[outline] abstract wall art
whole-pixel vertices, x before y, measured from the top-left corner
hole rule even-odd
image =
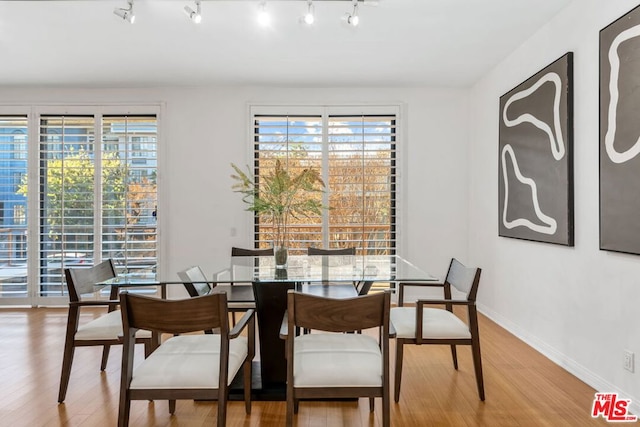
[[[499,236],[573,246],[574,242],[573,203],[573,98],[572,89],[573,67],[573,53],[569,52],[500,97],[499,154]]]
[[[640,254],[640,46],[640,8],[639,6],[600,31],[600,208],[600,249],[627,253]]]

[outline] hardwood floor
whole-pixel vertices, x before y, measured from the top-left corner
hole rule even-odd
[[[400,402],[391,404],[392,426],[575,426],[608,425],[603,419],[592,419],[590,413],[595,391],[481,315],[480,322],[486,401],[480,403],[476,390],[470,348],[459,348],[459,372],[453,369],[448,346],[406,346],[403,381]],[[67,309],[49,308],[28,309],[2,308],[0,314],[0,426],[24,427],[45,426],[115,426],[117,420],[121,347],[113,347],[106,372],[99,372],[101,349],[91,347],[77,349],[66,401],[59,405],[57,401]],[[296,426],[351,427],[381,425],[381,405],[378,399],[374,414],[369,414],[368,399],[357,402],[301,402]],[[216,407],[214,402],[178,401],[175,415],[170,417],[166,401],[137,401],[132,404],[130,426],[192,426],[215,425]],[[285,422],[285,402],[254,402],[251,416],[245,416],[243,402],[229,402],[227,426],[283,426]],[[138,350],[142,358],[142,345]]]

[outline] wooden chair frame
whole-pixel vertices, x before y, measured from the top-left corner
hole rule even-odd
[[[484,386],[482,368],[479,333],[476,303],[476,298],[481,272],[481,268],[472,268],[466,267],[456,259],[452,258],[444,283],[426,282],[411,282],[399,283],[398,307],[402,307],[404,303],[404,287],[415,286],[420,287],[438,287],[443,289],[444,299],[417,299],[416,304],[415,338],[396,338],[396,359],[394,397],[395,402],[399,402],[403,362],[403,346],[407,344],[421,345],[425,344],[450,345],[454,368],[458,369],[456,345],[467,345],[471,346],[478,393],[481,401],[485,400]],[[453,306],[463,306],[467,308],[468,323],[471,339],[448,338],[428,339],[423,338],[423,319],[424,307],[430,305],[444,305],[445,309],[453,314]],[[451,285],[458,289],[467,290],[467,300],[452,300]],[[470,278],[471,280],[470,286],[465,286]]]
[[[374,410],[373,397],[382,397],[383,426],[388,427],[390,423],[389,355],[389,338],[394,334],[389,320],[390,300],[390,292],[383,292],[361,297],[346,299],[332,299],[305,294],[289,290],[288,294],[287,327],[286,334],[282,330],[282,336],[286,337],[287,359],[287,407],[286,426],[293,426],[293,415],[297,413],[300,399],[348,398],[370,397],[370,411]],[[297,388],[294,383],[295,345],[295,333],[298,328],[331,332],[351,332],[355,330],[374,328],[380,328],[379,342],[382,356],[382,385],[377,387],[349,387]]]
[[[116,300],[82,300],[82,295],[96,291],[95,284],[116,277],[116,271],[112,260],[108,259],[94,266],[86,268],[68,268],[64,270],[69,296],[69,307],[62,366],[58,402],[62,403],[66,398],[73,360],[76,347],[93,346],[103,346],[100,370],[105,371],[111,346],[122,344],[122,337],[116,337],[112,339],[92,340],[82,340],[76,339],[76,334],[80,325],[80,312],[83,307],[106,307],[109,313],[116,310],[120,302]],[[137,338],[135,343],[144,343],[146,356],[151,352],[151,337]]]
[[[181,300],[165,300],[144,296],[130,294],[124,290],[121,294],[124,333],[124,342],[121,377],[118,424],[119,427],[128,426],[131,400],[153,400],[168,399],[170,414],[175,413],[176,399],[218,400],[218,427],[226,426],[226,411],[228,396],[229,341],[239,336],[243,330],[247,327],[248,353],[243,363],[245,412],[251,414],[251,390],[252,360],[255,354],[255,331],[254,310],[248,310],[231,331],[229,328],[226,293],[212,293],[208,295]],[[133,375],[135,334],[138,329],[154,330],[159,338],[162,333],[177,335],[185,333],[218,329],[221,338],[219,384],[211,388],[159,389],[129,389]],[[160,342],[156,342],[154,350],[160,346]]]

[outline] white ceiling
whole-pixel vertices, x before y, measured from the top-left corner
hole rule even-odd
[[[339,19],[350,10],[350,1],[315,1],[316,22],[310,29],[297,21],[307,7],[304,0],[269,0],[267,5],[272,17],[271,27],[262,29],[255,21],[259,0],[202,0],[203,22],[198,25],[191,23],[183,11],[185,4],[195,8],[193,0],[135,0],[136,23],[132,25],[112,14],[115,7],[127,7],[126,0],[0,1],[0,85],[125,86],[156,86],[226,84],[331,87],[340,86],[433,86],[466,87],[475,82],[568,4],[572,0],[379,0],[377,6],[360,4],[360,26],[352,29]]]

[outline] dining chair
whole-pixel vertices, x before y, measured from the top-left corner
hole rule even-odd
[[[216,284],[212,286],[199,266],[192,266],[177,273],[190,297],[202,296],[208,294]]]
[[[258,249],[251,249],[236,247],[231,247],[231,257],[261,257],[274,256],[274,248]],[[230,303],[230,309],[232,313],[232,321],[235,325],[236,317],[236,313],[245,311],[249,309],[255,308],[255,304],[249,303]],[[235,284],[231,281],[229,284],[232,286]]]
[[[481,272],[480,268],[467,267],[453,257],[450,263],[444,283],[428,282],[421,283],[415,282],[398,283],[399,290],[398,307],[391,309],[391,321],[397,333],[396,342],[396,361],[394,399],[398,403],[400,393],[403,359],[403,347],[407,344],[424,345],[422,344],[450,345],[454,368],[458,369],[456,345],[467,345],[471,346],[478,393],[481,401],[485,401],[476,301]],[[439,287],[443,289],[443,299],[418,299],[413,307],[404,307],[404,287]],[[453,306],[463,306],[467,308],[467,323],[454,313]],[[431,305],[441,305],[445,308],[427,307]],[[456,293],[456,297],[452,298],[452,286]]]
[[[307,255],[316,255],[337,256],[356,255],[356,247],[330,249],[324,249],[312,247],[307,247]],[[360,296],[368,294],[373,284],[373,281],[354,281],[354,285]]]
[[[294,414],[298,412],[299,400],[305,399],[347,398],[370,397],[370,412],[374,411],[374,397],[382,397],[383,426],[388,427],[390,422],[389,349],[389,339],[392,334],[389,318],[390,308],[390,292],[384,292],[348,299],[334,299],[289,291],[286,320],[287,330],[281,334],[286,339],[287,369],[287,402],[286,425],[292,427]],[[342,333],[372,328],[378,328],[378,335]],[[307,328],[316,332],[295,336],[296,328]]]
[[[210,284],[201,268],[198,266],[192,266],[177,273],[190,297],[196,297],[209,294],[216,285],[216,283]],[[205,333],[212,334],[214,330],[206,330]]]
[[[89,294],[94,295],[97,290],[96,284],[116,277],[116,271],[112,260],[108,259],[94,266],[82,268],[65,268],[64,270],[69,296],[69,305],[60,384],[58,402],[62,403],[66,397],[74,355],[76,347],[87,346],[102,346],[103,348],[100,370],[104,371],[108,361],[110,346],[122,344],[122,327],[121,314],[117,307],[120,301],[112,300],[98,300],[86,298]],[[106,307],[108,312],[86,323],[80,324],[81,308],[95,308],[98,307]],[[136,343],[145,343],[145,355],[149,354],[151,350],[151,333],[147,331],[140,331],[136,336]]]
[[[251,362],[254,356],[255,327],[253,310],[247,311],[234,328],[229,330],[226,294],[215,292],[202,296],[178,300],[168,300],[133,294],[123,291],[121,297],[124,338],[119,405],[118,426],[123,427],[129,424],[131,400],[154,400],[167,399],[169,403],[169,413],[175,414],[176,399],[217,400],[217,426],[225,426],[229,386],[239,370],[243,368],[245,412],[251,414]],[[134,351],[135,333],[141,328],[174,335],[161,343],[157,343],[155,350],[141,362],[134,362]],[[193,334],[198,331],[218,329],[218,334]],[[240,334],[247,328],[246,336]]]

